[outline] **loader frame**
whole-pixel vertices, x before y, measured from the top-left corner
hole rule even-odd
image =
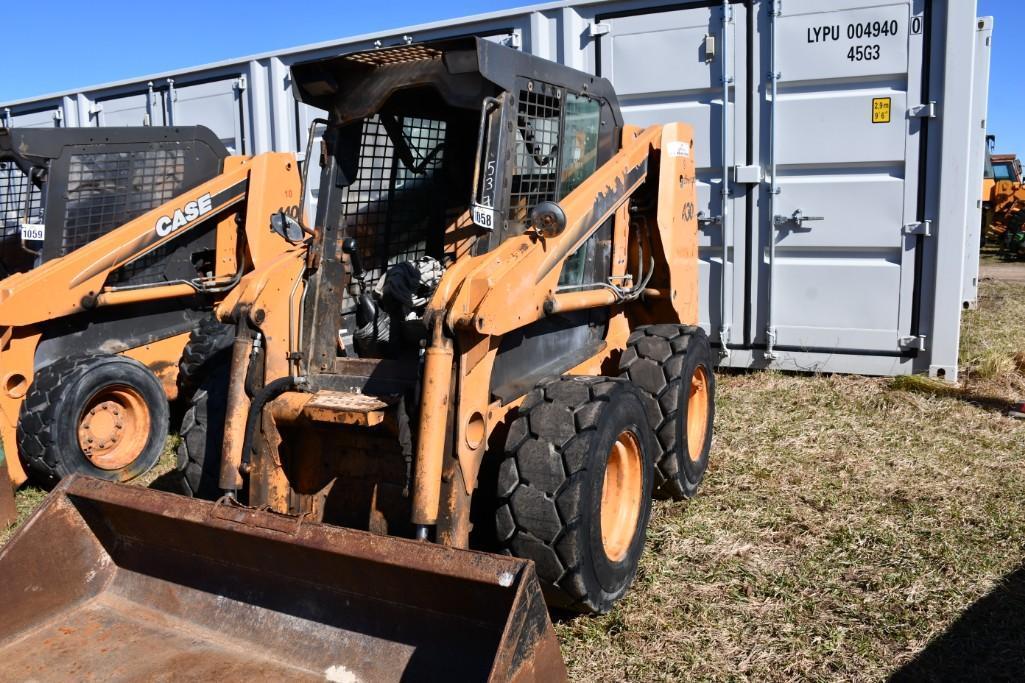
[[[223,320],[245,321],[264,342],[264,390],[255,396],[242,396],[249,356],[246,350],[234,358],[219,483],[229,494],[245,489],[249,504],[330,520],[334,503],[356,501],[370,512],[361,520],[342,521],[383,533],[429,537],[456,548],[469,546],[471,499],[484,456],[508,424],[508,417],[539,378],[560,374],[611,375],[633,327],[652,322],[696,324],[698,301],[693,135],[688,125],[676,124],[641,129],[624,125],[609,82],[477,39],[348,55],[292,68],[297,98],[331,113],[323,147],[316,234],[301,284],[290,267],[266,269],[248,276],[260,285],[240,288],[217,308]],[[538,93],[551,100],[576,95],[599,103],[600,139],[596,145],[600,164],[568,193],[534,197],[537,206],[515,207],[510,165],[499,172],[497,185],[507,189],[488,198],[497,222],[488,228],[473,223],[473,208],[485,194],[479,184],[444,230],[445,246],[455,255],[426,308],[424,357],[360,358],[339,346],[344,323],[339,303],[364,255],[345,239],[359,236],[338,210],[359,177],[359,149],[366,142],[368,117],[395,113],[394,105],[440,96],[446,105],[497,136],[482,133],[471,152],[477,184],[490,157],[507,160],[520,138],[509,138],[526,93]],[[608,250],[608,271],[587,286],[559,286],[566,261],[596,239]],[[408,523],[389,521],[380,507],[384,499],[405,501]],[[549,352],[541,368],[524,369],[535,360],[515,350],[534,341],[535,353]],[[389,468],[381,464],[382,433],[400,449]],[[369,485],[364,491],[339,490],[342,474],[365,478]],[[407,485],[388,492],[379,481],[383,475],[401,477],[404,461]],[[337,470],[338,462],[359,455],[366,464]],[[340,441],[346,444],[346,458],[323,454]],[[505,362],[512,363],[508,381],[494,382]],[[274,292],[277,298],[251,297],[253,292]],[[627,242],[643,246],[629,254]]]

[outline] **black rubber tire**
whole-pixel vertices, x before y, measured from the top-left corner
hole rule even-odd
[[[707,469],[712,437],[715,408],[715,382],[713,353],[706,333],[700,327],[669,324],[638,327],[630,336],[620,362],[621,376],[630,380],[643,394],[650,423],[658,441],[659,449],[656,459],[654,498],[680,500],[695,496]],[[708,399],[707,422],[700,457],[694,461],[689,456],[687,410],[677,410],[680,405],[686,406],[691,389],[691,382],[698,367],[703,367],[708,383]]]
[[[209,368],[206,376],[189,398],[189,404],[182,420],[177,456],[178,487],[184,495],[209,500],[217,500],[222,492],[219,486],[221,449],[226,418],[227,398],[230,370],[230,354],[225,354]]]
[[[180,398],[187,400],[208,375],[212,364],[221,362],[224,353],[230,358],[231,350],[235,335],[235,328],[231,325],[225,324],[213,318],[204,318],[192,332],[179,361],[178,385]]]
[[[533,560],[549,606],[585,613],[605,613],[625,594],[636,574],[651,508],[652,458],[656,446],[638,390],[627,381],[602,377],[565,377],[544,381],[526,397],[507,434],[506,451],[498,472],[496,527],[498,545],[504,553]],[[607,457],[614,441],[625,429],[634,433],[640,446],[642,491],[636,529],[621,560],[610,561],[602,542],[601,507]]]
[[[160,382],[148,368],[136,360],[116,355],[97,355],[59,360],[38,370],[21,407],[18,429],[19,454],[33,480],[46,488],[55,485],[60,479],[74,472],[112,481],[129,481],[149,471],[159,460],[167,439],[169,408],[165,392]],[[118,385],[131,387],[141,396],[149,411],[150,429],[144,448],[136,459],[120,469],[105,470],[88,461],[78,442],[78,423],[88,402],[101,388]]]

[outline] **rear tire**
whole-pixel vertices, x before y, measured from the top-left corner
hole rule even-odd
[[[197,390],[215,363],[221,362],[223,355],[230,355],[235,335],[235,327],[222,323],[213,318],[204,318],[191,333],[189,340],[184,349],[179,363],[178,384],[180,397],[189,398],[193,391]]]
[[[181,439],[177,451],[177,471],[180,491],[187,496],[215,501],[221,495],[220,482],[220,460],[226,414],[230,366],[230,358],[223,358],[210,368],[208,373],[190,397],[188,407],[183,418],[180,433]]]
[[[544,382],[527,396],[509,430],[505,455],[498,472],[497,540],[505,553],[534,561],[549,605],[578,612],[605,613],[625,594],[636,574],[651,508],[652,454],[656,446],[638,390],[626,381],[601,377],[564,377]]]
[[[629,337],[626,350],[620,361],[621,376],[626,377],[642,391],[650,423],[658,439],[659,449],[656,460],[654,497],[661,499],[681,500],[695,496],[707,469],[712,438],[715,408],[715,381],[712,349],[706,334],[700,327],[662,324],[637,328]]]
[[[59,360],[37,371],[21,408],[18,429],[19,454],[33,478],[43,486],[53,486],[63,477],[77,473],[112,481],[129,481],[149,471],[158,461],[165,445],[168,432],[168,403],[162,385],[152,372],[140,362],[123,356],[102,355]]]

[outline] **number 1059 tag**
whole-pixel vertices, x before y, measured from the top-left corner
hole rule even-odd
[[[21,239],[26,240],[41,241],[45,239],[45,224],[33,224],[25,223],[21,225]]]

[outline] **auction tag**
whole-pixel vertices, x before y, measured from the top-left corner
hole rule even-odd
[[[23,223],[20,230],[22,240],[44,241],[45,237],[45,224],[37,224]]]
[[[668,153],[670,157],[690,157],[690,145],[686,142],[679,141],[669,142],[668,149]]]
[[[494,215],[494,211],[492,208],[483,206],[478,204],[473,204],[472,211],[472,219],[475,224],[482,228],[489,230],[493,230],[495,226]]]

